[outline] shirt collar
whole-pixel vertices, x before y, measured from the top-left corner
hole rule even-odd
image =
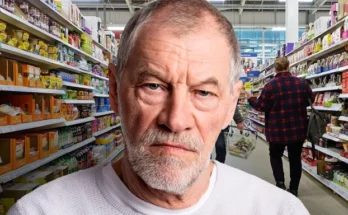
[[[288,77],[293,75],[289,72],[280,72],[278,73],[277,73],[275,77]]]

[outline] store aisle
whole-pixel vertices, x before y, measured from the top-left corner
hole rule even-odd
[[[310,214],[321,215],[348,215],[348,203],[328,189],[311,176],[304,172],[303,173],[299,192],[299,196],[302,201],[309,210]],[[274,181],[269,161],[268,149],[268,145],[260,139],[259,139],[255,150],[248,160],[241,159],[227,155],[226,164],[245,171],[271,183],[274,183]],[[286,175],[287,185],[289,181],[289,172],[288,161],[284,158],[284,171]]]

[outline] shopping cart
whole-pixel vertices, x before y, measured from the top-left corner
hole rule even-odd
[[[225,142],[227,146],[227,151],[228,151],[230,155],[238,157],[245,159],[247,159],[255,148],[258,136],[257,136],[256,132],[249,129],[245,129],[241,131],[234,126],[229,126],[229,131],[224,133]]]

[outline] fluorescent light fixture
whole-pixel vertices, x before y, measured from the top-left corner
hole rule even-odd
[[[300,2],[306,2],[309,3],[314,1],[312,0],[297,0]],[[279,0],[279,2],[286,2],[286,0]],[[291,0],[289,0],[289,1],[290,1]]]
[[[286,28],[284,27],[274,27],[273,26],[272,31],[286,31]]]
[[[259,47],[265,46],[266,47],[276,47],[279,45],[275,44],[260,44]]]
[[[123,31],[125,27],[123,26],[109,26],[108,25],[107,30],[114,31]]]
[[[225,0],[206,0],[209,2],[225,2]]]
[[[255,50],[254,52],[258,53],[262,53],[263,51],[263,50]],[[265,53],[268,53],[272,51],[270,50],[264,50],[264,54]]]

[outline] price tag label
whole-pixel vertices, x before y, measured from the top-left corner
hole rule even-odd
[[[244,85],[244,89],[247,91],[251,91],[252,90],[252,86],[251,82],[245,82]]]

